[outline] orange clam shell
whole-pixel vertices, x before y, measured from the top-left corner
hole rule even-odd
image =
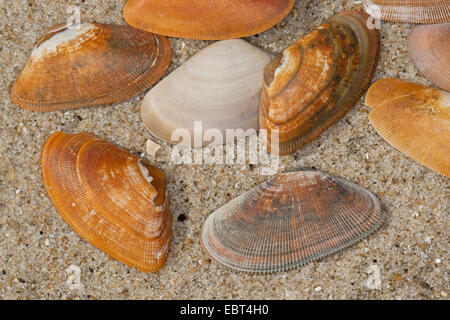
[[[372,108],[369,118],[376,131],[391,145],[411,158],[425,166],[445,176],[450,177],[450,93],[418,84],[411,83],[397,79],[382,79],[373,84],[367,94],[365,104]]]
[[[201,243],[204,251],[217,263],[237,271],[252,273],[270,273],[290,270],[342,250],[371,234],[381,226],[385,218],[379,201],[372,193],[348,181],[309,168],[299,168],[280,175],[254,188],[221,207],[207,218],[202,228]]]
[[[450,22],[450,1],[446,0],[363,0],[364,9],[369,14],[376,19],[394,22],[415,23],[431,24],[438,23]]]
[[[38,43],[14,84],[11,91],[12,101],[24,109],[43,112],[72,109],[105,104],[119,102],[137,95],[145,90],[160,79],[166,71],[171,61],[171,47],[167,38],[142,31],[129,26],[108,25],[96,23],[85,23],[80,25],[68,26],[59,26],[49,30]]]
[[[161,269],[167,258],[171,243],[172,223],[166,192],[166,178],[163,172],[126,151],[100,139],[90,133],[81,133],[74,135],[67,135],[58,131],[48,139],[43,149],[41,163],[43,180],[49,196],[58,212],[72,229],[91,244],[129,266],[145,272],[155,272]]]
[[[292,153],[313,141],[328,128],[346,115],[351,108],[357,103],[369,86],[378,62],[380,47],[380,36],[378,30],[371,30],[367,28],[367,14],[355,11],[350,11],[337,14],[306,36],[285,50],[268,65],[265,70],[265,81],[260,104],[260,128],[268,129],[267,136],[267,148],[271,152],[271,130],[279,130],[279,151],[281,155]]]
[[[265,31],[278,23],[292,10],[295,0],[197,0],[193,1],[179,0],[128,0],[124,10],[124,16],[127,23],[137,28],[154,33],[172,37],[206,40],[221,40],[246,37]]]
[[[415,65],[420,72],[435,85],[447,91],[450,91],[450,23],[444,23],[442,24],[417,26],[410,34],[408,40],[408,51]]]

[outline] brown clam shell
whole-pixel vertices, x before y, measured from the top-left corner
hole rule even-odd
[[[216,262],[233,270],[254,273],[268,273],[289,270],[344,249],[372,233],[385,221],[379,202],[373,194],[352,183],[321,172],[305,168],[300,168],[280,175],[254,188],[228,203],[209,216],[203,226],[201,240],[204,251]]]
[[[450,22],[450,1],[446,0],[363,0],[364,9],[368,14],[377,19],[394,22],[431,24],[449,22]]]
[[[369,118],[372,124],[377,131],[389,144],[421,164],[443,175],[450,177],[450,93],[436,89],[396,79],[383,79],[376,82],[369,90],[366,97],[366,105],[372,108]]]
[[[442,24],[417,26],[411,33],[408,40],[408,50],[411,57],[418,70],[435,85],[447,91],[450,91],[450,23],[444,23]]]
[[[59,26],[49,30],[38,43],[13,86],[11,93],[12,101],[25,109],[44,112],[77,108],[118,102],[135,96],[145,90],[161,78],[167,69],[171,60],[171,45],[165,37],[148,33],[129,26],[118,26],[95,23],[85,23],[80,25],[68,26]]]
[[[265,81],[260,106],[260,127],[268,130],[268,138],[267,147],[270,152],[271,140],[271,130],[279,129],[279,154],[289,154],[301,148],[315,139],[328,128],[345,116],[352,107],[357,103],[369,86],[377,65],[380,47],[380,36],[378,30],[369,30],[366,25],[367,15],[354,11],[337,14],[306,36],[285,50],[266,67],[265,74]]]
[[[292,10],[295,0],[198,0],[193,1],[179,0],[129,0],[124,9],[124,15],[126,22],[137,28],[154,33],[173,37],[206,40],[221,40],[246,37],[265,31],[280,22]]]
[[[171,220],[166,192],[166,178],[163,172],[125,151],[88,133],[81,133],[74,135],[67,135],[58,131],[50,137],[43,148],[42,157],[42,172],[43,180],[49,196],[61,216],[75,232],[96,247],[129,266],[145,272],[155,272],[162,268],[166,260],[171,242]]]

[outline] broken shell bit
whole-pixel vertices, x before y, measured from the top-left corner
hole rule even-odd
[[[166,178],[163,172],[129,153],[88,133],[81,133],[74,135],[67,135],[58,131],[50,137],[43,148],[42,157],[42,172],[43,180],[49,196],[61,216],[75,232],[96,247],[129,266],[145,272],[156,272],[164,265],[169,251],[171,240],[171,220],[166,192]]]
[[[299,168],[280,175],[254,188],[228,203],[209,216],[203,226],[201,240],[203,249],[214,261],[233,270],[254,273],[268,273],[289,270],[339,251],[353,244],[372,233],[381,225],[384,219],[379,202],[373,194],[350,182],[307,168]]]
[[[263,50],[252,45],[243,40],[235,39],[216,42],[202,50],[168,76],[146,94],[141,107],[141,117],[144,124],[149,131],[156,136],[170,143],[178,143],[177,128],[190,133],[190,139],[183,139],[182,144],[194,145],[194,130],[195,122],[201,122],[202,128],[206,134],[209,129],[219,131],[225,138],[227,129],[258,129],[258,110],[261,91],[263,84],[264,68],[271,59],[271,55]],[[214,141],[210,144],[219,145],[226,141]]]
[[[450,1],[446,0],[363,0],[364,9],[368,14],[377,19],[394,22],[413,23],[437,23],[450,22]]]
[[[379,56],[380,44],[379,30],[369,30],[366,23],[368,16],[363,13],[352,11],[337,14],[306,36],[285,50],[266,67],[264,85],[260,105],[260,127],[267,130],[267,149],[271,152],[271,130],[279,130],[279,148],[280,154],[288,154],[296,151],[314,140],[327,129],[346,115],[351,108],[357,103],[369,86],[376,68]]]
[[[221,0],[217,1],[205,0],[188,1],[184,0],[129,0],[124,9],[124,17],[128,24],[140,29],[155,33],[173,37],[206,40],[220,40],[245,37],[260,33],[272,27],[281,21],[292,10],[295,0]]]
[[[19,76],[13,86],[11,93],[12,101],[16,104],[25,109],[44,112],[60,110],[68,110],[83,107],[119,102],[137,95],[159,80],[168,68],[171,60],[171,45],[165,37],[148,33],[129,26],[118,26],[93,23],[85,23],[80,25],[66,26],[59,26],[49,30],[36,46]]]
[[[367,94],[365,103],[372,109],[369,115],[369,119],[376,130],[389,144],[421,164],[443,175],[450,177],[450,93],[436,89],[396,79],[382,79],[373,84]]]
[[[450,23],[442,23],[444,24],[418,26],[410,33],[408,40],[408,51],[415,65],[420,72],[435,85],[447,91],[450,91]]]

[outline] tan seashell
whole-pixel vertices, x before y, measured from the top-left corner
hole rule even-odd
[[[450,2],[447,0],[363,0],[364,9],[368,14],[377,19],[387,21],[409,23],[423,23],[427,24],[432,23],[437,23],[450,22]]]
[[[209,216],[203,226],[201,240],[204,251],[216,262],[233,270],[254,273],[268,273],[289,270],[339,251],[355,243],[374,232],[383,223],[384,218],[379,201],[373,194],[350,182],[321,172],[305,168],[300,168],[280,175],[254,188],[228,203]]]
[[[163,172],[127,152],[88,133],[82,133],[75,135],[67,135],[58,131],[50,137],[43,148],[42,157],[42,173],[44,184],[51,200],[62,217],[74,231],[93,245],[125,264],[145,272],[156,272],[164,265],[169,251],[171,240],[171,220],[166,192],[166,178]]]
[[[435,85],[447,91],[450,91],[450,23],[444,23],[442,24],[417,26],[411,33],[408,40],[408,50],[411,57],[418,70]]]
[[[379,134],[391,145],[416,161],[433,170],[450,178],[450,93],[436,89],[396,79],[383,79],[376,82],[369,90],[366,97],[366,105],[372,108],[369,118],[372,124]]]
[[[174,37],[204,40],[220,40],[247,37],[265,31],[280,22],[292,10],[295,0],[289,0],[200,0],[191,1],[181,0],[129,0],[124,9],[124,15],[126,22],[137,28],[158,34]]]
[[[271,131],[279,129],[279,154],[289,154],[301,148],[314,140],[329,127],[344,117],[353,106],[357,103],[369,86],[377,65],[380,47],[380,38],[378,30],[369,30],[366,25],[367,16],[363,13],[352,11],[337,14],[306,36],[285,50],[266,67],[265,74],[265,81],[260,106],[260,127],[268,130],[268,139],[267,148],[271,152]]]
[[[271,55],[260,49],[242,40],[225,40],[213,44],[203,49],[162,81],[147,94],[142,102],[141,111],[142,120],[149,131],[160,138],[168,142],[177,143],[178,139],[172,137],[174,130],[181,128],[190,131],[192,139],[194,135],[194,121],[202,121],[203,131],[210,129],[219,129],[225,138],[225,129],[258,129],[258,110],[260,95],[263,83],[263,76],[264,68],[271,59]],[[214,144],[220,144],[214,140]]]
[[[171,45],[165,37],[155,35],[127,26],[113,26],[95,23],[85,23],[80,25],[66,26],[58,26],[48,31],[36,46],[22,71],[13,86],[11,93],[12,101],[25,109],[43,112],[61,110],[68,110],[77,108],[118,102],[133,97],[145,90],[161,78],[167,69],[171,60]]]

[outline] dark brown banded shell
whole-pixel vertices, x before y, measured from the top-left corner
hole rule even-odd
[[[268,273],[289,270],[344,249],[372,233],[382,224],[384,218],[379,201],[372,193],[348,181],[317,171],[305,168],[301,168],[280,175],[254,188],[228,203],[209,216],[203,226],[201,240],[203,249],[214,261],[233,270],[254,273]]]
[[[345,116],[348,112],[358,101],[369,86],[377,65],[380,47],[380,38],[378,30],[369,30],[366,25],[367,17],[364,13],[350,11],[335,15],[315,30],[285,50],[266,67],[265,74],[265,81],[260,106],[260,127],[268,130],[268,150],[271,151],[271,130],[279,130],[279,148],[280,154],[289,154],[301,148],[315,139],[328,128]]]

